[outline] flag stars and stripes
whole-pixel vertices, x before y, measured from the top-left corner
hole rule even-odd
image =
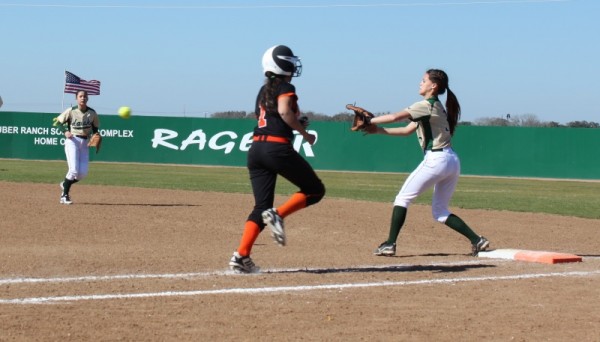
[[[65,84],[64,93],[71,93],[75,94],[80,90],[86,90],[88,93],[88,95],[100,95],[100,81],[94,80],[87,81],[82,79],[71,72],[65,71]]]

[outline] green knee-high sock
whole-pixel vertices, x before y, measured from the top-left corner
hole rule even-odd
[[[63,194],[68,195],[72,184],[73,184],[79,181],[77,179],[73,180],[65,179],[63,183]]]
[[[446,225],[456,231],[470,240],[472,244],[476,244],[480,238],[464,221],[454,214],[450,214],[447,219],[445,223]]]
[[[387,243],[395,243],[402,227],[405,221],[406,216],[407,212],[407,208],[400,206],[394,206],[392,216],[389,234],[388,238]]]

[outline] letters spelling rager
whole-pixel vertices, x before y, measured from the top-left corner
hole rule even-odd
[[[208,138],[206,133],[201,129],[193,131],[177,145],[173,143],[180,134],[176,131],[165,129],[155,129],[152,141],[152,148],[156,149],[160,146],[175,150],[186,150],[188,146],[196,144],[199,150],[204,150],[207,144],[209,149],[214,150],[223,150],[225,154],[229,154],[235,147],[238,134],[232,131],[225,131],[219,132]],[[301,148],[307,157],[314,157],[314,153],[310,144],[303,141],[303,137],[295,132],[295,136],[293,144],[294,149],[300,152]],[[253,132],[248,132],[239,140],[239,150],[247,153],[252,143]],[[318,136],[316,131],[310,130],[309,133]]]

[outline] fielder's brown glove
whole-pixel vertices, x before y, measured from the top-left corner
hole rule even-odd
[[[88,143],[88,147],[94,147],[96,148],[96,152],[97,154],[100,150],[102,142],[102,136],[98,133],[96,133],[92,135]]]
[[[371,125],[370,120],[375,116],[370,112],[363,108],[349,104],[345,106],[349,110],[354,111],[355,116],[354,117],[351,128],[352,131],[364,131],[367,127]]]

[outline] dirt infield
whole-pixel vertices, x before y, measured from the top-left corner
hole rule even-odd
[[[0,341],[27,340],[133,340],[137,341],[198,340],[322,340],[534,341],[599,341],[600,321],[600,221],[539,214],[456,209],[456,213],[489,239],[493,248],[510,248],[574,253],[584,257],[583,262],[553,265],[469,257],[469,241],[432,219],[429,206],[412,206],[399,240],[398,257],[375,257],[370,253],[387,235],[392,205],[326,198],[319,204],[287,218],[288,247],[276,247],[267,232],[260,235],[253,251],[253,259],[264,271],[255,275],[236,275],[227,270],[227,262],[238,243],[252,200],[250,195],[75,185],[72,192],[73,206],[59,205],[59,186],[0,182],[2,227],[0,238]]]

